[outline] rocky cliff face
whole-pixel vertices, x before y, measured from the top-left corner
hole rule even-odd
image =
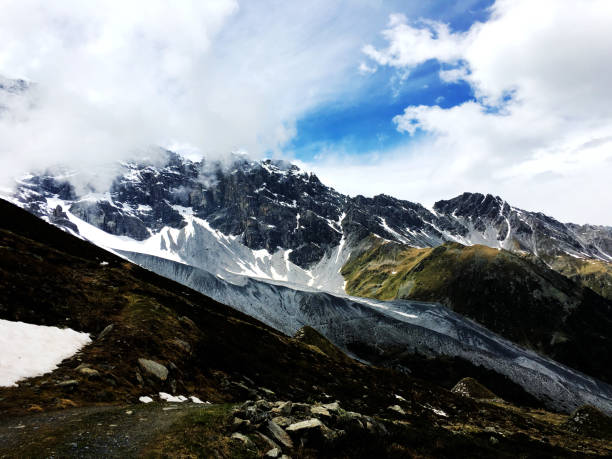
[[[384,195],[371,198],[345,196],[322,184],[316,176],[301,171],[295,166],[285,162],[268,160],[257,162],[238,157],[228,164],[190,161],[168,151],[165,164],[154,166],[149,164],[125,163],[122,172],[105,193],[78,195],[69,181],[48,175],[30,177],[21,181],[16,197],[21,205],[35,214],[51,219],[58,201],[75,216],[109,233],[144,240],[166,228],[180,229],[186,225],[186,217],[193,216],[205,220],[214,228],[229,236],[237,236],[242,244],[253,250],[264,249],[272,254],[280,248],[290,251],[287,259],[304,269],[318,262],[343,240],[353,244],[371,234],[415,247],[432,247],[450,241],[467,245],[482,244],[490,247],[525,252],[541,257],[568,254],[577,257],[612,261],[612,227],[565,224],[543,214],[526,211],[513,207],[501,198],[477,193],[465,193],[453,199],[436,202],[432,212],[421,205]]]

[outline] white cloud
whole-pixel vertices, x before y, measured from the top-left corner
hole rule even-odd
[[[360,62],[358,69],[360,74],[364,75],[371,74],[375,73],[377,71],[377,67],[375,66],[370,66],[368,65],[364,62]]]
[[[466,68],[462,66],[446,70],[440,70],[439,75],[441,80],[447,83],[455,83],[461,80],[467,80],[468,72]]]
[[[446,24],[428,20],[420,20],[417,27],[407,24],[407,18],[400,14],[390,15],[389,28],[382,32],[383,37],[390,43],[386,49],[380,50],[371,45],[366,45],[363,49],[364,53],[380,65],[387,65],[395,67],[401,67],[414,66],[429,59],[436,59],[446,62],[457,62],[462,58],[468,35],[452,33]]]
[[[234,0],[184,1],[173,4],[160,0],[82,2],[75,0],[49,2],[42,0],[4,0],[0,9],[0,75],[36,82],[37,86],[24,101],[3,101],[17,112],[0,118],[0,179],[60,160],[94,170],[115,159],[138,155],[150,145],[181,145],[193,154],[194,147],[210,156],[221,156],[236,150],[246,150],[255,156],[279,149],[295,135],[295,121],[305,112],[361,83],[354,71],[365,36],[376,34],[388,13],[360,1],[348,11],[341,0],[315,0],[306,4],[273,1],[241,2]],[[374,21],[368,12],[379,12],[380,21]]]
[[[578,4],[569,0],[499,0],[492,6],[491,17],[487,22],[474,24],[466,33],[453,33],[443,24],[431,23],[419,28],[408,25],[405,18],[393,17],[383,36],[390,42],[382,51],[369,46],[363,50],[379,65],[389,65],[405,71],[429,59],[436,59],[456,67],[441,72],[441,79],[451,82],[463,79],[473,87],[477,100],[446,109],[435,106],[410,106],[393,119],[399,130],[413,136],[419,130],[426,134],[423,140],[401,152],[390,152],[386,163],[378,165],[378,173],[388,176],[377,192],[396,187],[402,197],[430,201],[464,191],[497,192],[516,205],[535,210],[542,210],[565,220],[612,224],[612,194],[609,183],[612,176],[612,144],[608,140],[612,135],[612,87],[608,81],[612,71],[612,42],[608,39],[612,26],[612,2],[593,0]],[[392,172],[402,166],[406,168],[401,174]],[[372,166],[364,166],[373,175]]]

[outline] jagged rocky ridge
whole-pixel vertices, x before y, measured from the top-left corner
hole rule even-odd
[[[315,175],[306,173],[286,162],[269,160],[258,162],[236,156],[231,164],[193,162],[168,151],[166,163],[161,166],[132,163],[123,164],[123,172],[106,193],[78,195],[68,179],[57,179],[50,175],[32,176],[21,181],[16,197],[22,206],[38,215],[50,218],[55,206],[49,207],[48,199],[59,199],[72,214],[110,233],[143,240],[167,227],[180,228],[186,225],[188,214],[204,220],[227,236],[238,236],[241,243],[253,250],[265,249],[272,254],[279,249],[291,250],[288,260],[305,269],[319,261],[343,239],[357,241],[370,234],[417,247],[437,246],[446,241],[483,245],[515,251],[523,251],[539,256],[567,253],[576,256],[612,261],[612,228],[603,226],[564,224],[541,213],[529,212],[514,207],[498,197],[476,193],[466,193],[450,200],[436,202],[431,212],[421,205],[384,195],[349,198],[322,184]]]
[[[506,375],[555,409],[569,410],[587,401],[610,412],[611,389],[606,385],[511,344],[440,306],[406,302],[386,303],[345,297],[340,269],[369,235],[419,247],[439,245],[448,240],[526,251],[538,256],[547,253],[570,253],[575,256],[609,258],[610,227],[594,227],[577,235],[570,227],[545,216],[513,208],[499,198],[467,193],[453,200],[436,203],[432,212],[420,205],[385,196],[348,198],[321,184],[316,177],[280,160],[256,162],[236,157],[231,165],[195,163],[170,152],[162,165],[125,163],[123,172],[106,193],[78,193],[69,178],[59,179],[50,174],[33,176],[23,179],[13,200],[26,209],[93,242],[115,250],[146,267],[192,287],[290,334],[303,325],[311,325],[346,350],[368,347],[391,352],[400,349],[459,356]],[[244,276],[260,278],[267,282],[248,279]]]

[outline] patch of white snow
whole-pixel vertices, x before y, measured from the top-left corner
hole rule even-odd
[[[15,386],[17,381],[30,377],[38,376],[54,370],[63,360],[72,356],[84,346],[91,342],[89,334],[75,331],[71,329],[37,325],[0,319],[0,386]]]

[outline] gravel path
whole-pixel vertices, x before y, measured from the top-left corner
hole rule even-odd
[[[89,458],[112,457],[135,457],[161,433],[190,413],[211,409],[211,405],[184,403],[180,404],[160,403],[151,403],[130,406],[94,407],[77,408],[49,413],[40,413],[0,420],[0,458],[19,457],[70,457]]]

